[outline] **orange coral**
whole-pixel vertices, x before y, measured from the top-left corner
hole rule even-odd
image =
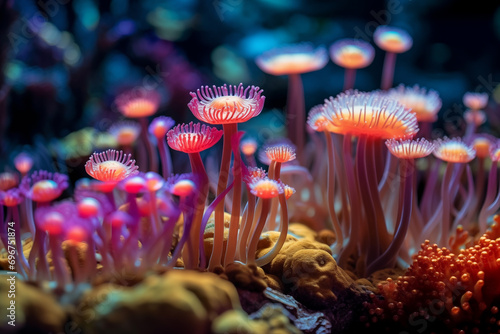
[[[488,237],[499,232],[498,227],[479,239],[476,245],[460,250],[457,255],[444,247],[440,248],[436,245],[431,245],[428,240],[423,244],[413,263],[404,275],[395,280],[389,278],[377,286],[382,297],[378,299],[375,294],[371,294],[372,302],[364,304],[369,308],[369,317],[365,318],[367,326],[389,321],[398,322],[406,327],[419,324],[417,330],[434,326],[443,326],[457,333],[490,333],[500,331],[500,314],[498,313],[500,289],[500,238],[492,239]]]

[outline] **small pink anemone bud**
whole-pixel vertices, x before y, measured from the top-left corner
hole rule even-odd
[[[155,192],[159,190],[164,186],[165,182],[163,178],[158,174],[153,172],[147,172],[144,176],[146,182],[145,186],[147,190],[151,192]]]
[[[476,157],[476,153],[474,149],[466,144],[459,138],[455,138],[451,139],[446,137],[443,139],[438,139],[434,142],[435,146],[433,153],[437,158],[447,162],[460,163],[467,163]]]
[[[85,166],[86,172],[92,177],[100,181],[113,181],[118,182],[130,176],[138,173],[138,166],[135,165],[135,160],[131,159],[131,155],[124,154],[123,151],[109,150],[99,153],[95,152],[90,157]]]
[[[273,49],[264,53],[260,56],[256,58],[256,65],[264,72],[276,76],[281,75],[300,74],[318,70],[324,67],[328,61],[328,57],[327,50],[323,47],[314,48],[313,45],[306,43],[302,43]]]
[[[316,131],[320,132],[327,131],[331,132],[335,132],[335,126],[328,119],[325,114],[325,109],[323,105],[317,105],[312,107],[308,115],[307,123],[309,127]]]
[[[482,137],[481,135],[477,137],[472,141],[472,146],[476,152],[476,156],[481,159],[484,159],[490,156],[490,152],[494,149],[494,145],[492,140],[488,138],[483,135]]]
[[[123,93],[116,98],[115,102],[119,111],[126,117],[131,118],[138,118],[147,117],[152,115],[156,113],[159,107],[160,101],[160,96],[158,92],[154,90],[137,89]]]
[[[386,141],[386,145],[390,152],[395,156],[400,159],[416,159],[425,157],[429,155],[433,152],[434,148],[434,143],[430,142],[423,138],[419,138],[415,140],[397,140],[391,139]]]
[[[254,117],[258,116],[263,109],[265,98],[262,94],[263,90],[255,86],[249,86],[245,88],[241,83],[238,86],[226,85],[219,87],[213,86],[213,89],[203,85],[196,93],[191,92],[192,99],[187,105],[195,117],[201,121],[211,124],[226,124],[243,123]]]
[[[165,116],[160,116],[153,119],[149,126],[149,132],[159,140],[163,140],[169,130],[174,126],[175,122],[172,118]]]
[[[383,50],[387,52],[396,53],[403,53],[407,51],[412,47],[413,43],[413,39],[405,30],[398,28],[384,25],[380,25],[375,29],[373,37],[376,45]]]
[[[500,148],[495,148],[497,149],[492,149],[490,153],[490,158],[491,156],[492,161],[500,161]]]
[[[250,192],[254,195],[260,198],[264,199],[268,199],[276,197],[280,194],[284,192],[284,186],[280,182],[266,178],[262,179],[258,179],[254,180],[249,184]]]
[[[27,174],[31,169],[33,165],[33,158],[27,153],[23,152],[19,154],[14,158],[14,164],[17,170],[23,175]]]
[[[5,191],[12,188],[16,187],[19,183],[19,180],[18,175],[10,172],[3,172],[5,173],[0,173],[0,190]]]
[[[86,197],[88,198],[84,198],[77,203],[77,207],[78,213],[82,218],[94,218],[98,216],[101,211],[101,206],[99,202],[95,199],[90,197]]]
[[[478,110],[470,109],[472,110],[467,110],[464,114],[464,119],[465,119],[467,123],[473,124],[477,127],[478,127],[486,122],[486,115],[483,110]]]
[[[185,197],[193,193],[196,187],[195,183],[191,180],[187,179],[183,179],[178,181],[174,184],[171,187],[171,193],[177,196],[181,197]]]
[[[145,190],[146,186],[146,181],[142,176],[136,175],[137,176],[132,176],[125,179],[120,182],[119,187],[126,192],[130,194],[137,194]]]
[[[442,106],[442,102],[437,92],[433,90],[426,91],[426,88],[422,88],[417,85],[410,87],[406,87],[403,85],[399,85],[399,86],[388,91],[386,97],[397,101],[405,107],[415,113],[418,121],[423,122],[434,122],[437,118],[437,114]]]
[[[120,228],[123,226],[130,225],[133,221],[130,215],[129,216],[126,212],[120,211],[115,211],[109,215],[108,219],[110,223],[113,228]]]
[[[330,46],[330,56],[333,62],[339,66],[349,69],[360,69],[366,67],[371,64],[374,58],[375,51],[372,45],[362,40],[345,38],[337,41]]]
[[[267,174],[265,170],[259,167],[249,167],[247,170],[248,174],[245,176],[244,180],[246,183],[250,183],[253,180],[263,179],[267,177]]]
[[[330,122],[334,125],[333,132],[343,134],[349,134],[357,136],[364,135],[386,139],[395,139],[413,137],[418,131],[418,125],[415,113],[411,112],[398,102],[392,99],[386,98],[384,94],[378,91],[370,92],[360,92],[356,90],[350,90],[324,101],[324,113]]]
[[[465,106],[473,110],[480,110],[485,108],[488,102],[488,94],[486,93],[480,93],[468,92],[464,94],[463,98],[463,102]]]
[[[65,240],[69,241],[72,244],[78,244],[88,239],[89,231],[82,226],[76,225],[70,226],[66,229],[65,237]]]
[[[24,197],[21,192],[18,188],[13,188],[6,191],[0,191],[0,205],[3,205],[7,207],[13,207],[18,205],[22,203],[24,198]]]
[[[269,160],[281,163],[289,162],[290,161],[295,160],[296,156],[295,152],[295,148],[289,145],[281,145],[277,146],[267,147],[265,150],[266,155]]]
[[[42,230],[50,235],[61,235],[64,231],[65,218],[60,212],[54,211],[49,210],[41,214],[37,215],[37,226]]]
[[[108,193],[112,192],[116,187],[118,183],[118,181],[105,181],[91,180],[89,186],[90,189],[97,192]]]
[[[68,186],[68,177],[65,175],[57,173],[51,173],[43,170],[41,171],[36,171],[30,176],[24,177],[21,183],[20,188],[24,195],[36,202],[49,202],[54,200],[59,197]]]
[[[247,139],[242,140],[240,144],[240,148],[243,154],[247,156],[254,155],[257,149],[257,143],[255,139],[251,138],[247,138]]]
[[[203,124],[190,122],[189,124],[180,124],[168,131],[167,136],[167,140],[168,144],[172,149],[186,153],[195,153],[200,152],[209,148],[216,144],[220,139],[222,137],[223,131]]]
[[[134,144],[140,134],[141,128],[139,124],[135,122],[131,121],[121,121],[115,124],[114,124],[108,129],[108,133],[112,135],[118,144],[122,146],[130,146]]]
[[[295,195],[296,190],[294,188],[287,185],[284,186],[284,191],[286,199],[289,199],[294,193]]]

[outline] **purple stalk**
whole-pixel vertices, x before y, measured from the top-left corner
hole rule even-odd
[[[443,181],[441,190],[441,194],[443,205],[443,213],[441,225],[441,232],[439,242],[440,246],[447,246],[447,240],[450,229],[450,213],[452,204],[450,200],[450,194],[449,192],[450,182],[453,172],[454,163],[448,162],[445,173]]]
[[[168,147],[166,144],[164,139],[158,139],[158,149],[159,151],[162,168],[162,175],[164,179],[167,179],[173,171],[173,167],[172,162],[170,151]]]
[[[386,268],[393,268],[409,227],[412,208],[413,192],[413,173],[410,172],[410,169],[413,165],[414,161],[411,159],[407,160],[403,159],[401,161],[401,170],[402,182],[400,186],[400,198],[403,198],[401,209],[402,212],[399,218],[398,224],[391,243],[384,253],[368,266],[367,273],[368,275],[378,270]]]
[[[396,53],[388,52],[387,51],[384,62],[382,78],[381,85],[382,90],[387,90],[391,88],[392,87],[395,67],[396,59]]]
[[[335,172],[334,153],[334,149],[331,135],[328,131],[324,131],[327,145],[328,164],[327,191],[327,197],[328,205],[332,226],[329,226],[334,232],[336,236],[336,244],[334,248],[336,251],[335,253],[339,252],[342,248],[344,243],[344,239],[342,230],[338,220],[337,215],[335,211]]]
[[[490,206],[494,199],[497,188],[497,174],[498,160],[493,160],[490,168],[487,187],[486,196],[482,207],[479,216],[479,231],[486,231],[487,225],[487,220],[489,216],[487,208]],[[500,189],[500,184],[499,187]]]
[[[64,288],[70,281],[69,274],[66,269],[64,265],[64,256],[61,249],[61,241],[58,235],[53,235],[49,234],[49,240],[50,248],[52,252],[52,260],[54,267],[54,273],[56,282],[58,286]]]
[[[348,68],[345,69],[344,80],[344,84],[343,91],[346,91],[354,88],[356,76],[356,69]]]
[[[351,213],[351,217],[349,239],[347,244],[340,254],[338,262],[341,267],[346,267],[350,257],[354,253],[358,246],[362,241],[360,235],[360,230],[364,228],[363,224],[362,215],[363,215],[361,203],[359,196],[359,192],[354,173],[354,167],[351,154],[352,148],[351,135],[347,134],[344,136],[343,149],[341,152],[345,167],[348,189],[349,202],[351,205],[350,209]]]
[[[229,192],[233,187],[234,183],[231,183],[220,195],[216,197],[216,198],[206,209],[202,220],[199,239],[199,244],[201,245],[200,250],[200,257],[201,259],[200,268],[205,268],[206,264],[205,256],[204,251],[204,232],[209,219],[211,215],[219,204]]]
[[[280,235],[277,241],[269,252],[264,255],[256,260],[256,265],[261,267],[271,262],[278,254],[285,242],[288,234],[288,230],[289,220],[287,207],[286,198],[284,193],[279,195],[279,201],[281,208],[281,218],[280,231]]]
[[[141,131],[140,135],[147,149],[149,160],[148,165],[148,169],[149,171],[158,172],[158,167],[157,154],[154,146],[150,138],[149,137],[148,126],[148,122],[147,118],[143,117],[139,119],[141,127]]]
[[[14,206],[12,209],[13,220],[14,224],[15,235],[16,245],[16,249],[19,254],[19,255],[21,262],[18,262],[21,268],[25,267],[28,272],[30,269],[30,267],[26,258],[24,254],[22,241],[21,236],[20,222],[19,215],[19,211],[17,206]],[[7,251],[7,246],[6,249]]]
[[[217,196],[221,195],[226,188],[228,179],[231,156],[231,136],[237,132],[237,124],[226,124],[222,126],[224,131],[223,142],[223,150],[220,169],[218,185],[217,186]],[[215,209],[215,216],[214,237],[213,239],[214,245],[209,264],[209,271],[213,271],[214,268],[222,265],[222,254],[223,248],[222,248],[224,236],[224,201],[221,201]]]
[[[296,156],[299,163],[303,163],[304,156],[305,134],[304,126],[305,122],[305,110],[304,93],[302,81],[300,74],[291,74],[288,76],[289,80],[287,102],[288,136],[296,146]]]

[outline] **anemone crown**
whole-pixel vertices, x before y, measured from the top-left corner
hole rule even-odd
[[[68,177],[65,175],[57,173],[52,173],[43,170],[39,171],[35,171],[31,176],[24,177],[21,183],[20,188],[23,193],[23,195],[31,199],[36,202],[49,202],[54,200],[59,197],[68,186]]]
[[[159,107],[160,101],[160,96],[158,92],[153,90],[138,89],[140,90],[133,90],[123,93],[116,98],[115,102],[119,111],[126,117],[131,118],[136,118],[147,117],[152,115],[156,113]]]
[[[406,139],[408,140],[397,140],[391,139],[386,141],[386,145],[391,153],[395,156],[401,159],[415,159],[425,157],[429,155],[433,152],[434,148],[434,144],[430,142],[423,138],[419,138],[415,140]]]
[[[405,30],[398,28],[384,25],[380,25],[375,29],[373,38],[378,47],[385,51],[395,53],[403,53],[407,51],[411,48],[413,44],[413,40],[411,36]]]
[[[195,153],[200,152],[209,148],[216,144],[220,139],[222,137],[223,131],[203,124],[190,122],[189,124],[180,124],[168,131],[167,136],[167,140],[168,144],[172,149],[186,153]]]
[[[3,172],[5,173],[0,173],[0,190],[4,191],[15,187],[18,185],[19,181],[18,175],[10,172]]]
[[[416,117],[414,113],[404,108],[401,104],[394,100],[386,98],[381,92],[361,92],[351,90],[324,101],[324,114],[335,127],[332,132],[344,134],[363,135],[388,139],[396,139],[412,137],[418,132],[418,126]]]
[[[254,117],[259,115],[262,110],[265,99],[260,88],[255,86],[249,86],[244,88],[241,82],[238,86],[226,85],[219,87],[213,86],[213,89],[207,86],[203,86],[195,92],[191,92],[192,99],[187,105],[195,117],[201,121],[211,124],[232,124],[245,122]]]
[[[398,87],[390,89],[387,93],[387,97],[396,100],[406,108],[412,110],[416,115],[418,121],[425,122],[432,122],[436,121],[438,113],[442,105],[442,101],[437,92],[431,89],[427,91],[427,89],[416,85],[412,87],[406,87],[403,85],[399,85]]]
[[[23,152],[19,154],[14,158],[14,164],[16,168],[21,174],[25,174],[29,172],[30,171],[32,167],[34,162],[32,156],[27,153]]]
[[[257,149],[257,143],[254,139],[250,138],[249,138],[241,141],[240,146],[240,148],[244,155],[248,155],[247,156],[255,154],[255,153]]]
[[[125,154],[121,151],[111,150],[112,149],[99,153],[95,152],[90,156],[85,166],[86,172],[92,177],[100,181],[112,181],[116,182],[124,179],[129,176],[134,175],[138,173],[138,166],[135,165],[135,160],[132,159],[130,154]]]
[[[276,48],[268,51],[256,58],[256,63],[259,68],[266,73],[277,76],[282,75],[299,74],[318,70],[324,67],[328,61],[328,57],[326,49],[323,47],[314,48],[311,44],[304,43]]]
[[[360,69],[366,67],[371,64],[374,58],[375,51],[372,45],[364,41],[355,39],[342,39],[335,42],[330,48],[330,57],[334,63],[342,67],[350,69]]]
[[[250,192],[254,195],[260,198],[267,199],[276,197],[284,192],[284,188],[281,183],[267,178],[259,179],[254,180],[249,184]]]
[[[334,132],[339,131],[333,123],[326,117],[325,113],[325,109],[323,105],[317,105],[312,107],[308,115],[307,123],[313,130],[321,132],[324,131]]]
[[[137,139],[140,133],[141,129],[139,124],[135,122],[131,121],[122,121],[112,125],[108,130],[108,133],[112,135],[115,139],[118,144],[122,146],[129,146],[133,144]]]
[[[479,110],[485,108],[488,102],[488,94],[486,93],[482,93],[468,92],[464,94],[463,98],[463,102],[465,106],[473,110]]]
[[[149,132],[154,135],[158,140],[163,139],[163,137],[167,134],[168,130],[174,126],[175,122],[172,118],[165,116],[160,116],[155,118],[154,118],[150,125],[149,126]]]
[[[266,157],[272,161],[274,161],[282,163],[288,162],[296,159],[295,148],[289,145],[284,144],[282,145],[268,147],[265,149]]]
[[[434,142],[435,146],[433,153],[437,158],[448,162],[459,163],[466,163],[474,159],[476,155],[476,151],[471,147],[466,144],[459,138],[445,138],[443,139],[438,139]]]

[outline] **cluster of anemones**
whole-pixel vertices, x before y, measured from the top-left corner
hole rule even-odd
[[[280,180],[281,165],[295,159],[295,149],[287,145],[275,145],[265,150],[270,164],[269,175],[264,170],[246,166],[240,155],[240,144],[242,133],[237,131],[237,124],[257,116],[263,108],[264,98],[260,89],[254,86],[246,88],[240,86],[202,87],[197,93],[193,93],[189,107],[197,118],[211,124],[222,124],[223,130],[204,124],[194,123],[174,125],[169,117],[157,117],[145,128],[146,117],[158,109],[157,100],[151,101],[155,94],[119,97],[117,104],[127,117],[142,117],[142,129],[133,123],[124,122],[109,129],[126,149],[130,150],[139,132],[146,130],[157,139],[163,175],[152,171],[141,173],[132,156],[122,151],[109,150],[92,154],[84,167],[93,180],[84,179],[77,182],[74,199],[52,204],[68,186],[67,177],[61,174],[40,171],[24,176],[19,186],[16,174],[2,173],[0,199],[2,206],[7,208],[6,219],[16,221],[17,260],[19,273],[29,279],[54,280],[61,287],[92,280],[98,267],[103,275],[113,275],[124,270],[140,272],[159,265],[171,268],[182,263],[184,268],[214,269],[238,260],[247,263],[263,265],[272,261],[283,245],[288,231],[288,213],[286,201],[295,191]],[[212,195],[213,201],[209,204],[210,182],[200,153],[213,147],[224,136],[223,152],[218,184]],[[192,172],[188,174],[171,174],[172,168],[170,156],[165,144],[171,148],[189,154]],[[260,236],[265,229],[279,229],[280,237],[273,249],[259,258],[255,257]],[[214,240],[209,263],[206,263],[204,244],[205,227],[214,213]],[[224,249],[224,215],[226,199],[230,200],[232,207],[227,242]],[[30,232],[33,242],[28,259],[24,258],[22,234],[23,229]],[[240,218],[241,203],[244,196],[248,201]],[[2,243],[8,246],[8,241],[2,232]],[[149,167],[158,164],[149,158]],[[83,255],[85,266],[78,264]],[[154,148],[156,142],[145,139]],[[178,241],[174,239],[176,233],[181,233]],[[21,206],[23,210],[21,215],[17,208]],[[46,255],[50,249],[50,260]]]
[[[394,328],[394,323],[399,323],[402,329],[418,332],[497,333],[500,329],[500,302],[498,298],[500,291],[498,283],[500,276],[500,230],[494,225],[493,230],[482,236],[476,244],[456,252],[429,242],[423,243],[412,264],[404,274],[395,279],[388,279],[378,284],[379,296],[371,293],[371,302],[364,303],[369,312],[363,319],[366,326],[375,329]]]

